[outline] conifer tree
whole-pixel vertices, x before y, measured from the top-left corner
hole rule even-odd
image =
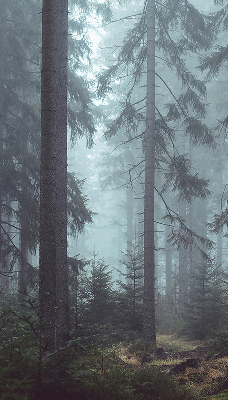
[[[5,57],[5,53],[6,19],[6,5],[4,1],[1,1],[0,4],[1,9],[0,26],[0,35],[1,39],[0,48],[0,100],[0,169],[2,172],[3,166],[3,132],[4,128],[3,121],[3,115],[4,93],[4,89]],[[0,183],[0,261],[2,261],[2,229],[1,225],[2,217],[2,197],[3,193],[2,190],[2,183]],[[2,287],[2,276],[1,281],[0,287]]]
[[[41,15],[40,10],[41,2],[26,0],[19,2],[9,0],[3,4],[1,18],[0,25],[1,32],[5,32],[5,40],[1,40],[2,51],[0,56],[5,68],[1,68],[3,89],[1,95],[2,148],[0,184],[1,194],[1,244],[2,250],[0,271],[15,277],[14,268],[17,264],[18,275],[19,301],[25,300],[29,281],[28,274],[36,276],[36,270],[28,261],[27,254],[36,253],[38,242],[39,208],[39,175],[40,135],[40,75]],[[77,78],[74,72],[76,68],[80,68],[80,58],[77,53],[77,57],[72,57],[69,67],[70,71],[69,88],[69,101],[68,114],[72,140],[78,135],[86,134],[87,143],[91,144],[94,127],[89,105],[91,101],[88,88],[83,78]],[[68,191],[70,232],[74,234],[85,221],[91,221],[91,213],[86,207],[86,201],[81,192],[81,184],[74,175],[68,175]],[[76,49],[80,55],[89,50],[86,40],[79,38],[76,45],[70,34],[70,50],[75,53]],[[70,32],[77,27],[77,33],[81,32],[81,21],[74,22],[72,17],[70,28]],[[76,101],[79,107],[74,107]]]
[[[210,47],[213,36],[205,19],[191,3],[184,1],[170,1],[163,4],[155,1],[152,18],[156,18],[156,30],[154,22],[154,41],[156,48],[156,71],[151,58],[147,69],[148,54],[150,41],[145,38],[148,31],[147,13],[151,6],[152,1],[145,2],[143,12],[137,15],[137,20],[132,29],[128,31],[115,63],[101,74],[98,86],[98,93],[101,97],[112,89],[112,78],[117,76],[121,70],[120,82],[124,82],[124,87],[128,88],[126,94],[126,102],[122,101],[119,114],[108,127],[109,138],[125,127],[127,133],[131,128],[136,137],[141,137],[145,156],[145,187],[144,230],[145,266],[146,273],[145,278],[145,324],[144,335],[146,339],[155,343],[155,306],[153,290],[154,284],[154,254],[155,248],[153,236],[154,204],[154,189],[164,202],[163,194],[169,188],[178,193],[181,198],[189,202],[196,196],[203,198],[210,193],[207,188],[208,183],[205,179],[199,178],[198,174],[192,174],[190,162],[185,155],[181,155],[175,141],[181,124],[183,128],[182,134],[189,136],[192,143],[212,146],[215,142],[212,133],[202,121],[206,111],[203,99],[206,93],[206,86],[187,67],[184,57],[201,49],[205,50]],[[158,89],[162,85],[167,92],[168,99],[164,102],[157,100],[155,106],[154,91],[151,99],[148,103],[148,92],[152,93],[153,83],[145,81],[144,76],[149,74],[153,67],[153,81],[157,80],[156,91],[164,97],[164,92]],[[162,189],[155,188],[154,179],[155,168],[164,171]],[[187,228],[183,235],[177,234],[173,241],[179,245],[181,239],[185,242],[193,240]],[[171,222],[182,220],[172,211],[166,202],[164,203]],[[163,72],[166,67],[167,71],[175,71],[175,75],[170,72],[169,82]],[[146,111],[145,102],[147,97],[147,106],[150,104],[150,111]],[[154,187],[148,195],[148,187]],[[126,76],[122,73],[126,66]],[[182,86],[177,89],[179,80]],[[148,121],[152,124],[148,130]],[[150,255],[147,259],[147,248]],[[144,164],[142,166],[141,175],[143,172]],[[147,87],[147,96],[144,94]],[[172,29],[175,25],[175,33]],[[149,140],[148,133],[151,135]]]
[[[144,206],[144,291],[143,304],[144,308],[143,312],[144,334],[146,341],[151,342],[156,345],[155,316],[155,254],[154,231],[154,194],[155,172],[155,0],[148,0],[147,7],[147,97],[146,120],[145,156],[145,183]]]
[[[83,84],[83,79],[73,76],[78,85],[73,81],[71,72],[69,75],[69,92],[67,93],[68,47],[68,0],[43,0],[42,17],[42,59],[41,82],[41,162],[40,185],[40,287],[41,321],[45,336],[52,346],[63,343],[69,338],[69,313],[68,290],[67,249],[67,94],[70,98],[70,105],[72,99],[79,99],[81,103],[81,111],[75,114],[69,106],[68,120],[72,130],[82,135],[82,126],[88,133],[87,143],[91,146],[92,142],[92,134],[95,130],[88,106],[90,99],[88,91]],[[86,9],[90,5],[86,2],[80,5]],[[76,66],[79,62],[80,56],[76,54]],[[99,4],[95,3],[95,7],[99,14]]]
[[[68,55],[68,0],[48,1],[44,0],[42,10],[42,61],[41,84],[41,168],[40,191],[40,286],[41,318],[42,328],[45,333],[45,337],[52,341],[52,345],[66,341],[69,334],[68,276],[67,271],[67,77]]]

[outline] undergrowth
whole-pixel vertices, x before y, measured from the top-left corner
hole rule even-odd
[[[66,346],[52,353],[45,351],[45,346],[42,342],[40,335],[39,322],[35,311],[31,309],[21,309],[13,304],[1,309],[0,314],[0,400],[7,400],[119,400],[193,400],[193,395],[177,384],[172,377],[159,371],[153,365],[142,368],[131,367],[123,363],[115,353],[115,347],[105,338],[100,337],[91,344],[87,338],[72,337]],[[141,349],[142,344],[138,342],[135,346]]]

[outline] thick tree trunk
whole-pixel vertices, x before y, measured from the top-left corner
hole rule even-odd
[[[41,323],[43,332],[45,332],[45,339],[50,342],[50,346],[54,348],[55,342],[55,309],[56,305],[55,298],[56,269],[55,210],[55,186],[56,176],[55,172],[56,158],[55,150],[56,128],[56,102],[55,100],[56,92],[56,17],[57,11],[56,0],[43,0],[42,17],[42,60],[41,83],[41,155],[40,190],[40,251],[39,255],[40,281]]]
[[[45,339],[53,346],[58,342],[64,341],[69,332],[67,261],[67,216],[66,193],[67,177],[66,173],[67,165],[67,68],[68,0],[43,0],[42,19],[42,62],[41,85],[41,167],[40,190],[40,286],[41,320]]]
[[[145,184],[144,207],[144,294],[143,305],[144,313],[143,317],[144,327],[144,337],[147,342],[151,342],[156,346],[155,317],[155,299],[154,286],[155,256],[154,233],[154,187],[155,165],[155,0],[148,0],[147,11],[147,104],[146,127],[145,160]]]
[[[69,333],[69,313],[68,290],[67,244],[67,79],[68,57],[68,0],[56,0],[57,6],[57,12],[56,29],[57,35],[56,39],[57,51],[57,77],[56,84],[57,88],[56,93],[56,211],[55,209],[56,217],[56,305],[57,309],[56,316],[56,327],[57,341],[61,343],[68,339]]]
[[[0,11],[1,9],[0,16],[0,168],[2,171],[3,165],[3,144],[4,126],[2,118],[2,111],[4,99],[4,86],[5,64],[5,48],[6,26],[6,0],[0,0]],[[0,183],[0,265],[0,273],[3,265],[2,254],[2,230],[1,226],[2,222],[2,188]],[[3,283],[4,286],[4,278],[0,276],[0,290]]]

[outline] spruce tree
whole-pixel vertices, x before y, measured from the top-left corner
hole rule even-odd
[[[143,13],[137,14],[137,20],[132,29],[129,29],[117,57],[117,61],[100,76],[97,93],[101,96],[112,90],[112,77],[119,77],[119,82],[123,82],[125,89],[125,101],[121,102],[120,112],[109,126],[107,131],[109,137],[117,134],[118,130],[126,128],[127,134],[131,128],[135,136],[142,139],[142,145],[145,157],[145,164],[141,164],[141,174],[145,173],[144,237],[145,259],[145,294],[144,298],[145,310],[145,324],[144,335],[146,339],[155,343],[155,332],[154,269],[154,254],[155,250],[153,229],[154,213],[154,189],[164,203],[171,222],[177,221],[181,223],[181,218],[173,211],[164,200],[164,193],[170,188],[181,196],[179,197],[189,202],[194,198],[198,196],[203,198],[209,194],[208,182],[196,174],[192,174],[190,162],[185,155],[181,154],[176,143],[180,125],[184,128],[180,134],[188,136],[194,144],[206,144],[211,147],[215,143],[213,135],[210,130],[202,121],[206,112],[206,108],[202,98],[206,96],[206,86],[189,70],[187,58],[189,54],[210,48],[213,35],[209,29],[206,19],[187,1],[169,1],[164,4],[149,2],[144,3]],[[156,17],[156,29],[153,21],[154,37],[148,41],[146,37],[148,30],[147,13],[152,3],[153,7],[152,18]],[[163,182],[159,191],[154,182],[155,169],[163,172]],[[156,71],[154,66],[155,62],[150,54],[150,61],[147,68],[149,46],[154,39],[157,54],[152,56],[156,61]],[[180,240],[185,242],[190,239],[189,230],[185,228],[184,235],[178,233],[176,244],[180,245]],[[165,101],[157,100],[159,95],[168,97]],[[153,88],[156,81],[156,103]],[[143,78],[147,75],[148,80],[151,72],[151,78],[148,82]],[[145,108],[145,98],[150,109]],[[126,75],[122,74],[125,67]],[[148,95],[152,96],[148,102]],[[145,95],[145,86],[148,91]],[[151,123],[149,130],[149,120]]]
[[[42,329],[45,337],[50,340],[52,346],[65,342],[69,336],[68,274],[67,269],[67,78],[68,56],[68,1],[44,1],[42,9],[42,59],[41,82],[41,161],[40,196],[40,296]]]
[[[144,336],[146,341],[151,342],[156,346],[155,315],[155,257],[154,228],[154,196],[155,174],[155,0],[148,0],[147,7],[147,97],[146,120],[145,154],[145,183],[144,206],[144,295],[143,299],[144,313],[143,317],[144,329]]]
[[[1,258],[1,272],[6,276],[16,276],[14,269],[19,270],[18,277],[19,301],[26,300],[29,287],[29,275],[36,275],[36,269],[31,264],[30,253],[36,254],[39,238],[38,230],[39,220],[39,180],[40,130],[40,76],[41,16],[41,2],[26,0],[20,2],[10,1],[4,2],[2,10],[6,12],[1,14],[0,28],[5,35],[5,40],[1,40],[2,49],[1,56],[4,66],[1,70],[3,88],[1,94],[2,151],[1,163],[1,245],[2,249]],[[80,56],[72,57],[69,66],[69,98],[68,117],[72,140],[81,135],[86,134],[88,144],[91,144],[94,126],[89,105],[91,101],[89,91],[84,79],[76,77],[75,70],[81,67],[80,59],[84,53],[89,51],[88,43],[80,38],[75,41],[70,34],[70,50],[75,54],[76,48]],[[81,183],[72,175],[68,175],[68,199],[70,203],[69,212],[70,232],[74,233],[86,220],[91,221],[91,213],[86,207],[86,202],[81,192]],[[81,33],[82,26],[81,21],[73,22],[73,13],[71,13],[70,33],[77,27]]]

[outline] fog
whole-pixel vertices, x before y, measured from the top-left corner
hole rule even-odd
[[[169,326],[186,315],[186,324],[190,326],[189,307],[197,306],[196,292],[203,284],[208,289],[203,300],[214,303],[215,323],[207,316],[210,329],[227,320],[226,312],[217,305],[227,301],[222,291],[227,279],[227,170],[226,166],[227,148],[227,26],[225,5],[207,1],[178,2],[169,0],[156,3],[154,38],[148,39],[146,35],[146,8],[144,2],[113,2],[110,7],[103,2],[93,5],[90,11],[70,2],[69,7],[68,118],[68,170],[70,174],[68,192],[68,257],[84,264],[83,275],[92,271],[96,262],[105,262],[115,288],[119,287],[118,280],[132,288],[135,269],[139,275],[136,280],[142,291],[146,249],[151,246],[144,243],[146,210],[144,202],[146,186],[148,122],[151,118],[146,100],[149,92],[148,78],[150,66],[147,62],[147,40],[155,42],[154,74],[155,100],[153,104],[155,114],[154,125],[154,177],[153,190],[155,198],[150,207],[154,213],[150,237],[154,238],[155,286],[156,319],[161,327],[169,321]],[[34,294],[38,287],[39,247],[40,96],[41,30],[40,5],[32,1],[27,15],[25,3],[20,18],[16,8],[11,10],[6,7],[5,17],[1,21],[3,36],[0,59],[2,92],[0,105],[2,112],[1,126],[2,136],[2,215],[2,290],[17,293],[20,278],[26,280],[26,290]],[[11,23],[11,14],[17,16],[17,28]],[[22,259],[26,260],[27,266],[22,274]],[[31,282],[25,277],[29,269],[32,276]],[[218,297],[212,295],[212,287],[217,289]],[[171,322],[172,311],[177,319]],[[142,294],[137,304],[142,306]]]

